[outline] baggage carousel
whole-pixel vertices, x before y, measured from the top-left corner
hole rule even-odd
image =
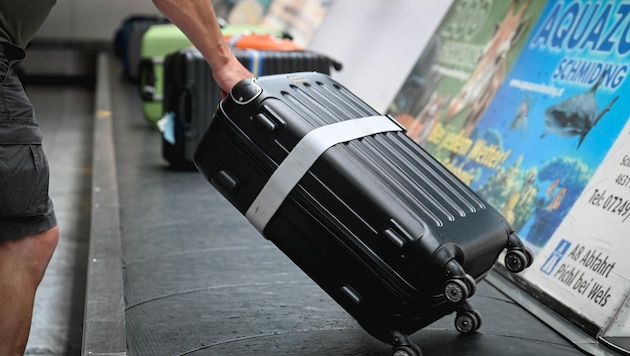
[[[78,164],[66,173],[53,171],[52,186],[73,186],[79,193],[51,189],[65,235],[73,247],[65,249],[73,258],[58,255],[40,293],[27,354],[147,355],[391,355],[392,348],[370,336],[342,309],[269,241],[265,240],[197,171],[172,170],[161,156],[161,134],[142,117],[141,102],[136,85],[124,80],[120,63],[108,54],[101,54],[98,61],[97,84],[94,96],[81,88],[69,89],[65,100],[81,103],[94,99],[94,107],[81,108],[82,115],[94,118],[74,127],[80,129],[73,137],[81,143],[72,158],[66,158],[67,139],[54,139],[68,128],[60,123],[71,113],[43,114],[57,107],[58,89],[42,87],[33,89],[34,101],[47,142],[51,166],[70,167],[63,159],[73,160]],[[454,328],[454,315],[445,317],[412,335],[411,339],[428,355],[572,355],[613,353],[548,311],[494,271],[478,288],[470,303],[482,314],[482,326],[475,334],[461,335]],[[85,294],[75,293],[74,303],[62,308],[54,308],[56,298],[68,301],[59,288],[83,284]],[[62,328],[57,338],[49,336],[54,328]],[[63,203],[75,195],[79,200],[72,204]],[[64,263],[73,260],[86,261],[85,265]],[[67,184],[67,179],[78,179],[80,184]],[[85,302],[85,313],[76,308]],[[106,215],[98,214],[105,206]],[[100,265],[103,260],[113,264]]]

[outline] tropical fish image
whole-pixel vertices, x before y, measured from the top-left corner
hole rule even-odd
[[[606,73],[604,72],[590,90],[586,92],[578,94],[546,109],[544,113],[544,122],[546,130],[540,137],[544,137],[549,133],[553,133],[564,138],[570,138],[575,136],[579,136],[577,148],[579,148],[587,134],[610,109],[618,98],[617,95],[601,112],[597,113],[598,105],[595,96],[596,91]]]
[[[547,189],[546,195],[547,197],[551,196],[552,193],[554,193],[559,184],[560,180],[559,179],[555,179],[554,181]]]
[[[509,128],[513,130],[521,129],[526,131],[527,127],[527,123],[529,115],[530,105],[530,101],[529,97],[525,97],[521,102],[518,107],[514,118]]]
[[[557,192],[545,207],[544,210],[548,211],[552,211],[558,209],[564,198],[566,194],[567,190],[566,188],[562,188],[558,193]]]
[[[452,120],[454,116],[468,108],[471,110],[467,115],[462,129],[464,136],[469,137],[476,128],[483,114],[492,101],[499,88],[504,81],[508,68],[506,61],[509,51],[519,42],[530,23],[531,17],[525,13],[533,0],[524,1],[518,9],[519,1],[513,0],[504,18],[497,25],[493,34],[486,44],[474,70],[460,91],[449,104],[445,116],[445,122]]]

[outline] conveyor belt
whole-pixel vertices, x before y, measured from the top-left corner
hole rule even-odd
[[[329,297],[268,241],[261,237],[245,219],[196,172],[170,171],[161,156],[161,137],[142,118],[139,97],[134,86],[116,80],[113,89],[116,152],[120,194],[128,347],[131,355],[282,355],[389,355],[391,348],[370,337]],[[482,355],[499,354],[522,355],[573,355],[582,354],[562,338],[487,283],[483,283],[471,301],[483,314],[483,326],[476,335],[463,337],[454,329],[453,318],[447,317],[412,336],[427,355]]]
[[[121,67],[116,60],[110,59],[110,77],[113,129],[123,267],[127,354],[137,356],[176,355],[390,355],[392,348],[371,337],[330,298],[276,248],[259,234],[198,172],[170,171],[161,156],[161,135],[143,120],[137,87],[121,79]],[[464,337],[455,330],[452,317],[446,317],[411,336],[427,355],[579,355],[583,353],[564,337],[554,331],[488,282],[482,282],[470,301],[482,314],[483,324],[478,332]],[[48,334],[56,316],[44,320],[36,317],[31,349],[33,354],[45,350],[77,350],[76,327],[66,328],[73,337],[51,339]],[[67,139],[54,139],[65,127],[51,122],[46,124],[50,158],[58,166],[61,159],[56,155],[65,147]],[[45,112],[48,106],[55,107],[59,91],[41,92],[39,112]],[[83,179],[91,158],[78,155],[79,168],[72,172],[74,179]],[[77,208],[63,205],[61,196],[57,205],[59,215],[74,214]],[[86,126],[80,126],[79,143],[89,142],[92,134]],[[79,235],[86,232],[85,220],[73,222]],[[83,182],[77,199],[84,199],[90,184]],[[85,241],[79,240],[72,251],[85,251]],[[80,93],[76,100],[90,100],[90,94]],[[54,294],[59,292],[45,287],[42,293]],[[54,277],[48,276],[50,286],[55,283]],[[500,288],[515,288],[508,283]],[[90,114],[91,107],[80,110]],[[84,154],[90,149],[80,145]]]

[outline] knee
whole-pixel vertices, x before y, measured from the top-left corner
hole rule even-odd
[[[35,271],[40,278],[42,278],[55,250],[59,240],[59,227],[56,226],[39,234],[34,242],[36,256],[34,255]]]
[[[42,279],[55,250],[59,240],[59,230],[58,225],[48,230],[26,237],[25,241],[28,245],[27,260],[30,266],[29,270],[32,276],[38,285]]]
[[[37,284],[41,281],[55,250],[59,240],[59,228],[56,226],[53,228],[15,240],[10,241],[0,244],[0,270],[8,270],[18,271],[23,274],[23,278],[27,278]]]
[[[60,227],[56,226],[52,228],[43,232],[42,234],[41,241],[42,246],[50,251],[50,253],[54,252],[59,240],[59,228]]]

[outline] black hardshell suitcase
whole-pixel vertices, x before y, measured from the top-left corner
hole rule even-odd
[[[193,162],[193,153],[212,117],[221,99],[221,93],[220,89],[212,77],[210,68],[197,48],[187,48],[168,55],[165,60],[165,90],[164,111],[165,115],[171,115],[172,124],[168,126],[171,132],[164,132],[162,143],[162,156],[172,167],[181,169],[194,168]],[[253,50],[232,49],[236,58],[255,75],[262,75],[308,71],[314,71],[330,74],[333,69],[340,70],[341,64],[329,57],[309,50],[289,51]]]
[[[202,174],[268,239],[276,245],[359,322],[366,331],[379,340],[393,345],[395,353],[413,355],[421,352],[406,336],[455,311],[455,325],[461,333],[475,332],[481,322],[479,314],[468,305],[467,300],[504,250],[506,267],[513,272],[520,272],[532,263],[533,255],[499,213],[419,146],[389,117],[381,115],[328,76],[318,73],[295,73],[263,77],[238,83],[222,102],[194,155],[194,162]]]

